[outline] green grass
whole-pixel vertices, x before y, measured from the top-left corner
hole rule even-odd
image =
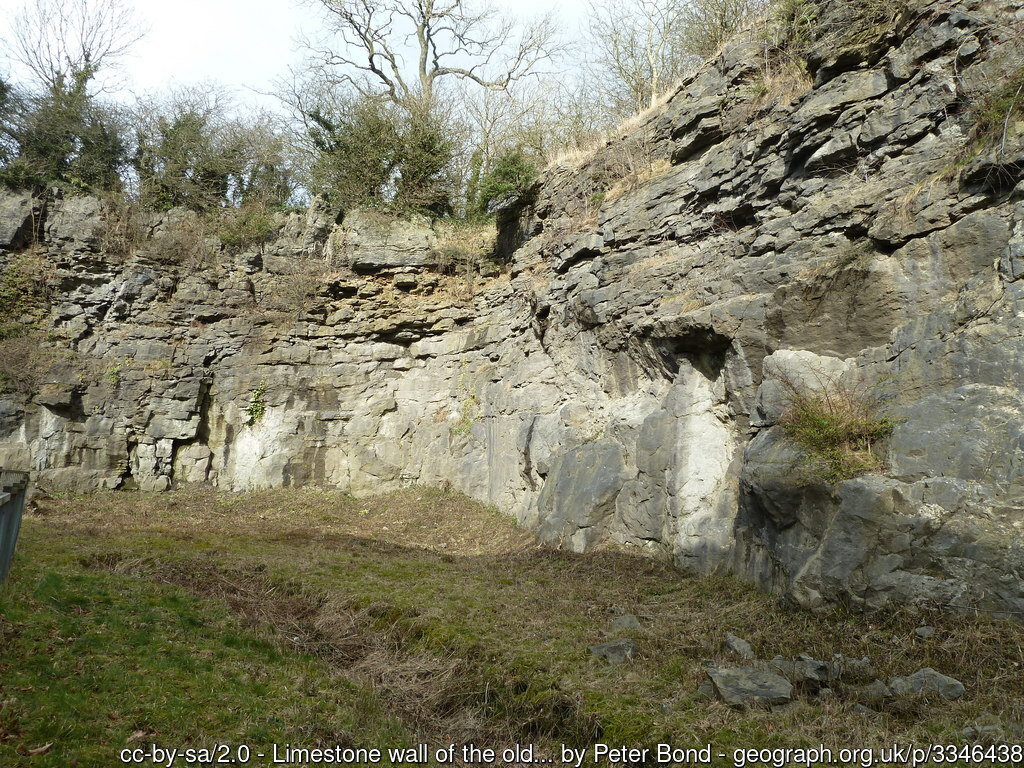
[[[0,715],[0,764],[7,766],[109,766],[121,749],[149,746],[199,748],[222,744],[326,743],[351,744],[357,739],[395,746],[410,743],[402,724],[385,714],[369,690],[350,683],[316,657],[283,651],[277,635],[244,627],[226,607],[162,583],[82,567],[72,557],[68,541],[39,547],[28,531],[13,578],[0,595],[3,670]]]
[[[895,611],[885,615],[813,614],[793,610],[733,579],[684,577],[663,564],[610,549],[583,556],[540,548],[504,516],[457,495],[415,488],[383,497],[356,500],[343,494],[297,490],[244,494],[192,491],[155,495],[103,494],[46,500],[26,518],[12,582],[3,594],[0,765],[105,766],[124,745],[297,744],[473,743],[497,748],[527,742],[549,751],[561,744],[714,744],[722,749],[811,745],[880,746],[895,741],[958,741],[960,731],[986,712],[1012,721],[1024,717],[1024,635],[1019,624]],[[840,692],[830,700],[804,696],[786,712],[738,711],[696,698],[705,660],[730,661],[720,645],[729,630],[746,637],[760,655],[870,656],[884,678],[929,666],[964,680],[969,694],[957,703],[924,702],[866,717],[854,711],[855,698]],[[621,611],[639,615],[644,629],[625,633],[638,641],[642,656],[632,664],[611,667],[588,654],[587,647],[614,636],[608,624]],[[939,628],[934,641],[923,641],[912,632],[923,621]],[[48,754],[29,758],[19,753],[50,744]]]

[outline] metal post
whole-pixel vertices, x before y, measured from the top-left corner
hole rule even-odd
[[[28,481],[28,473],[0,469],[0,583],[6,580],[10,569],[20,528]]]

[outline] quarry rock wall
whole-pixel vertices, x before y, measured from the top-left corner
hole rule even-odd
[[[669,100],[591,152],[552,166],[528,193],[499,212],[499,264],[451,265],[438,227],[360,210],[342,216],[316,203],[305,216],[281,216],[275,240],[261,247],[213,258],[174,259],[182,212],[149,216],[141,243],[120,253],[110,248],[110,212],[95,199],[55,195],[0,198],[0,255],[8,265],[27,252],[44,261],[49,295],[44,328],[61,352],[34,389],[0,401],[0,465],[31,470],[45,487],[164,489],[205,482],[227,489],[314,485],[368,493],[415,483],[449,485],[510,513],[544,539],[581,552],[607,540],[671,559],[684,570],[734,573],[813,608],[839,602],[867,609],[914,601],[1008,613],[1024,611],[1024,132],[1009,119],[994,142],[979,139],[977,106],[996,85],[1020,75],[1024,13],[1010,3],[930,3],[857,50],[823,45],[811,50],[810,82],[787,82],[784,65],[767,57],[760,39],[740,40],[682,84]],[[795,384],[870,390],[893,425],[875,472],[834,483],[815,477],[781,423]]]

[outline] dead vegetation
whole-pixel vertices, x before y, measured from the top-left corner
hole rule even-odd
[[[468,300],[474,295],[481,280],[497,275],[500,270],[495,254],[497,231],[494,221],[473,222],[469,221],[443,220],[434,223],[433,227],[436,237],[435,253],[437,254],[438,270],[446,279],[440,280],[442,289],[447,291],[454,301]]]
[[[606,148],[628,139],[642,128],[648,130],[653,121],[665,111],[666,106],[677,93],[681,83],[675,82],[664,90],[644,109],[622,120],[610,131],[591,137],[589,141],[553,152],[547,159],[547,167],[579,167]]]
[[[0,268],[0,392],[30,395],[36,391],[47,373],[60,356],[59,350],[49,343],[41,327],[49,309],[53,283],[54,269],[41,250],[33,248],[21,253],[9,256]]]
[[[12,393],[24,396],[30,396],[38,392],[39,387],[59,356],[59,352],[45,343],[45,339],[37,332],[28,332],[20,335],[0,339],[0,393]]]
[[[294,321],[310,310],[317,301],[317,297],[321,289],[332,280],[340,277],[339,273],[329,270],[323,259],[314,257],[296,257],[287,273],[274,275],[270,278],[261,281],[254,298],[256,314],[269,322],[279,324]]]
[[[115,196],[110,196],[102,200],[102,207],[100,223],[95,233],[97,238],[100,251],[116,258],[128,258],[134,256],[150,234],[149,229],[151,216],[138,203]]]

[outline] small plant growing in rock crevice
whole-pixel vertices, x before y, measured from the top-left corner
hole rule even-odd
[[[245,411],[248,417],[246,424],[248,426],[253,426],[262,419],[266,411],[266,404],[265,399],[266,387],[265,382],[261,382],[259,386],[253,391],[250,402]]]
[[[816,476],[830,483],[838,483],[868,473],[883,471],[884,467],[873,449],[876,443],[890,435],[898,421],[882,415],[876,400],[866,389],[843,383],[834,378],[819,375],[819,386],[815,388],[802,387],[790,379],[781,379],[789,394],[789,402],[779,421],[787,436],[804,451],[810,471]]]
[[[458,410],[459,417],[455,423],[449,425],[450,434],[462,437],[470,435],[474,425],[483,418],[483,409],[480,398],[476,390],[468,378],[468,372],[464,369],[457,379],[456,391],[461,400]]]
[[[481,419],[482,411],[476,392],[470,391],[465,397],[461,406],[461,413],[460,417],[455,424],[450,427],[451,434],[461,436],[466,436],[470,434],[474,425]]]
[[[122,372],[124,367],[124,363],[118,362],[108,367],[105,373],[107,381],[112,389],[120,385],[122,378]]]

